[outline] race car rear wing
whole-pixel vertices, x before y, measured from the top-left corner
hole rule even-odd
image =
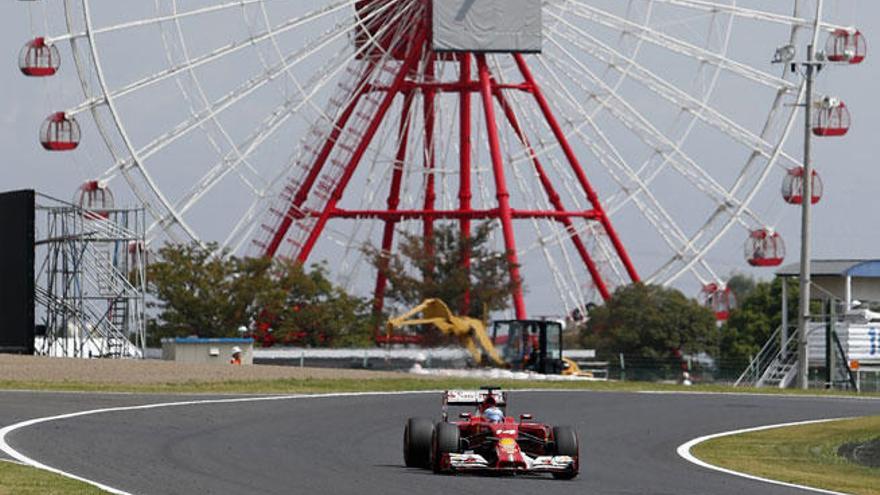
[[[495,402],[495,406],[501,408],[505,408],[507,404],[507,393],[502,391],[498,388],[492,387],[485,387],[479,390],[448,390],[443,393],[443,417],[447,417],[448,406],[478,406],[484,402],[490,396]]]

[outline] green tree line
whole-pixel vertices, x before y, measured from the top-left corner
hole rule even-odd
[[[149,307],[153,313],[148,330],[154,346],[161,338],[193,336],[208,338],[240,336],[239,328],[244,327],[264,341],[285,344],[334,346],[361,346],[369,344],[372,336],[372,321],[367,302],[350,294],[331,283],[324,265],[316,265],[308,269],[298,263],[279,259],[216,256],[217,246],[181,245],[167,245],[159,250],[157,258],[148,268]]]

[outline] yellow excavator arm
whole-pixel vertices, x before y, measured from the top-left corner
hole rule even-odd
[[[487,332],[485,324],[481,320],[469,317],[454,315],[445,303],[438,299],[428,299],[402,315],[389,319],[386,324],[386,330],[389,338],[394,331],[408,326],[425,325],[432,325],[444,334],[456,337],[461,345],[466,348],[478,365],[482,363],[485,354],[495,366],[506,367],[507,364],[494,346]],[[416,317],[421,313],[421,318]]]

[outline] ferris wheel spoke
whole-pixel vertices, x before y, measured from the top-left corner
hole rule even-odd
[[[791,92],[797,88],[797,84],[736,61],[707,49],[694,45],[652,28],[648,26],[642,25],[587,4],[582,0],[567,0],[566,5],[560,7],[562,15],[567,14],[616,30],[646,41],[652,44],[705,63],[717,66],[727,71],[752,81],[776,89],[781,87]]]
[[[705,12],[709,14],[723,13],[744,19],[762,21],[794,27],[799,27],[812,29],[815,25],[815,20],[806,18],[782,14],[773,12],[738,6],[734,3],[703,0],[643,0],[657,3],[666,4],[678,7],[684,7]],[[847,28],[844,26],[823,22],[819,24],[821,28],[830,31]]]
[[[542,221],[536,218],[530,218],[530,222],[539,241],[531,248],[521,249],[520,254],[524,257],[535,247],[540,248],[545,262],[551,272],[558,295],[565,305],[566,314],[573,307],[578,307],[582,309],[585,300],[578,284],[574,284],[574,290],[566,281],[580,279],[576,272],[570,256],[565,247],[564,241],[570,239],[573,233],[566,229],[562,229],[557,221]],[[516,184],[522,196],[526,198],[530,204],[535,204],[546,210],[551,209],[546,194],[539,194],[531,187],[527,186],[527,181],[520,167],[510,167],[514,174]],[[568,279],[562,274],[550,250],[550,245],[542,240],[552,238],[557,241],[558,250],[562,254],[568,274]],[[531,146],[522,131],[518,133],[514,127],[514,134],[519,134],[520,145],[526,148],[528,154]],[[504,137],[508,142],[504,149],[513,150],[505,132]],[[545,233],[541,223],[545,224],[550,234]],[[509,118],[513,127],[516,120]],[[503,104],[503,97],[499,96]],[[509,108],[506,104],[501,106]]]
[[[173,14],[135,20],[99,27],[94,27],[89,31],[95,35],[101,35],[129,29],[147,27],[168,22],[221,12],[233,8],[241,8],[251,4],[264,4],[266,0],[236,0],[222,3],[217,5],[213,5],[189,10],[177,12]],[[47,37],[47,41],[52,43],[87,38],[89,32],[81,31],[69,32],[62,35]],[[349,0],[350,3],[355,0]]]
[[[238,220],[222,242],[218,247],[217,253],[232,252],[240,252],[244,244],[250,241],[259,224],[257,220],[258,216],[261,212],[260,206],[264,198],[255,197],[251,202],[245,212]]]
[[[701,229],[693,238],[695,242],[706,236],[709,231],[715,231],[714,237],[705,243],[699,257],[703,256],[718,243],[721,239],[733,226],[737,211],[732,217],[724,218],[720,210],[712,214]],[[751,191],[744,200],[746,204],[750,203],[758,193],[762,185],[766,180],[775,162],[781,154],[784,145],[793,128],[798,116],[798,112],[791,111],[789,115],[781,138],[774,155],[764,166],[763,170]],[[654,279],[660,279],[661,274],[665,277],[666,283],[672,283],[694,266],[695,258],[682,260],[682,266],[677,271],[673,271],[677,260],[671,260],[658,270]],[[805,101],[806,87],[805,81],[801,86],[796,101],[801,102]],[[820,23],[821,3],[817,7],[817,23]],[[752,159],[746,168],[755,166]],[[813,40],[815,44],[817,32],[814,32]],[[664,275],[671,271],[672,275]]]
[[[278,26],[272,32],[262,32],[258,36],[235,42],[192,59],[187,62],[147,76],[120,88],[106,92],[102,95],[88,100],[67,111],[73,115],[105,102],[109,99],[115,99],[123,97],[144,89],[173,77],[183,72],[193,70],[209,63],[220,61],[225,57],[236,53],[255,44],[265,41],[271,37],[303,26],[321,19],[348,7],[351,0],[346,0],[312,12],[302,17],[288,20]],[[345,25],[337,25],[336,31],[342,35],[332,38],[335,40],[347,35],[357,23],[351,22]],[[316,50],[307,55],[315,55]]]
[[[388,33],[395,20],[399,21],[409,11],[415,7],[414,2],[409,0],[395,3],[391,2],[374,9],[367,15],[356,19],[354,25],[359,27],[373,45],[366,43],[357,53],[362,54],[369,45],[375,48],[376,44],[381,45],[376,38],[381,37]],[[271,42],[277,57],[282,61],[285,57],[284,52],[279,43],[277,29],[272,27],[270,16],[266,7],[266,2],[261,2],[260,5],[263,21],[270,35]],[[306,90],[296,75],[292,71],[290,67],[284,71],[300,95],[306,95]],[[311,108],[328,121],[333,121],[332,116],[327,115],[323,109],[309,99]],[[373,29],[375,23],[382,19],[382,15],[389,15],[390,22],[384,27],[379,29]],[[349,0],[350,5],[354,6],[354,0]],[[391,11],[392,6],[395,6],[395,11]],[[371,33],[375,30],[376,34]]]
[[[213,127],[217,129],[234,154],[247,165],[256,181],[252,180],[243,173],[238,173],[241,180],[252,192],[256,193],[259,186],[254,183],[261,180],[254,165],[249,162],[243,156],[236,143],[219,120],[216,114],[212,114],[211,119]],[[173,21],[181,52],[187,64],[191,61],[190,51],[180,21],[180,17],[176,16]],[[190,79],[195,87],[199,101],[207,107],[210,103],[205,90],[194,69],[187,70]],[[190,106],[190,114],[197,115],[196,105],[189,93],[185,88],[182,79],[176,78],[176,83],[184,99]],[[222,147],[213,134],[205,126],[204,131],[206,137],[218,156],[224,156]],[[173,66],[174,60],[172,56],[171,42],[163,29],[162,39],[166,49],[166,56],[169,66]],[[172,0],[171,5],[173,14],[178,14],[178,0]],[[178,210],[182,216],[186,210]],[[161,6],[156,0],[157,9]]]
[[[747,214],[753,217],[756,224],[761,225],[766,225],[745,206],[749,203],[740,203],[725,190],[718,186],[724,196],[731,198],[731,200],[724,198],[715,198],[719,205],[718,212],[716,215],[720,216],[721,213],[732,209],[732,205],[737,205],[736,214],[731,215],[731,222],[744,223],[743,215]],[[704,261],[705,250],[699,250],[695,247],[700,237],[699,233],[694,239],[680,242],[676,250],[680,256],[686,256],[695,260],[686,270],[694,270],[694,265],[698,263],[705,267],[709,267]],[[609,107],[609,111],[619,119],[626,124],[628,119],[626,113],[618,112],[612,107]],[[652,137],[646,142],[650,145],[657,142],[657,135],[662,139],[662,134],[658,132],[652,132]],[[676,158],[670,156],[668,159],[670,163],[679,168],[681,165]],[[700,184],[690,180],[700,190],[707,192],[711,192]],[[546,57],[541,63],[547,66],[547,61],[554,62],[553,57]],[[645,181],[646,187],[656,176],[656,172],[652,177]],[[594,75],[590,79],[595,79],[597,84],[602,83]],[[686,178],[693,179],[693,176],[689,174],[683,174]],[[560,64],[562,70],[570,65]],[[690,160],[683,154],[679,154],[684,157],[685,161]],[[661,148],[655,147],[658,152],[662,152]],[[552,73],[554,71],[548,67],[547,70]],[[671,143],[667,141],[666,146],[670,146]],[[552,84],[548,87],[555,87]],[[646,128],[650,129],[650,125]],[[631,112],[637,114],[637,112]]]
[[[132,163],[137,167],[141,176],[147,184],[155,198],[166,211],[170,211],[171,203],[164,193],[159,189],[154,179],[141,165],[141,159],[138,155],[130,138],[124,127],[113,98],[108,97],[106,103],[115,124],[119,130],[123,143],[130,154]],[[83,16],[87,32],[89,32],[89,55],[94,66],[98,83],[104,94],[108,94],[109,89],[93,34],[91,34],[92,18],[89,1],[82,0]],[[199,238],[191,227],[178,215],[174,213],[176,223],[190,238],[195,239]]]
[[[560,270],[550,250],[551,245],[544,239],[555,239],[568,269],[570,280],[578,280],[569,256],[562,241],[563,237],[559,232],[555,221],[546,221],[546,225],[551,233],[547,234],[542,226],[543,222],[536,218],[530,218],[529,221],[538,239],[533,245],[518,249],[520,256],[524,259],[532,250],[539,249],[550,272],[559,298],[564,304],[567,313],[573,305],[577,307],[582,306],[583,295],[579,293],[579,287],[575,283],[575,291],[570,287]],[[515,180],[514,182],[523,198],[530,204],[537,205],[543,209],[550,209],[545,195],[536,193],[533,188],[528,186],[527,181],[520,167],[513,166],[509,168],[513,173]],[[514,128],[514,134],[519,134],[518,145],[526,148],[528,154],[529,143],[523,134]],[[507,133],[502,134],[509,161],[513,147]],[[495,63],[499,82],[504,83],[503,76]],[[503,96],[496,95],[500,102],[504,102]],[[570,234],[566,231],[566,240]],[[512,126],[514,121],[510,119]]]
[[[315,73],[328,75],[315,82],[312,86],[312,93],[305,95],[305,100],[287,100],[278,107],[258,126],[256,130],[231,152],[224,157],[205,174],[188,193],[183,196],[176,206],[181,211],[185,212],[195,205],[230,173],[237,170],[263,143],[274,135],[289,119],[298,114],[305,105],[313,103],[314,95],[318,94],[325,85],[353,59],[356,55],[342,61],[332,58],[326,62],[324,67]],[[281,180],[277,177],[271,182],[262,181],[262,188],[251,187],[255,194],[263,198],[270,189]],[[171,220],[171,216],[167,215],[155,221],[151,228],[166,227]],[[254,171],[257,178],[262,177]]]
[[[567,93],[562,100],[568,100],[569,104],[579,108],[584,115],[591,116],[581,105],[579,101],[570,94],[552,69],[546,67],[544,68],[556,78],[556,84],[544,85],[559,94],[560,88]],[[693,251],[691,244],[682,233],[677,240],[672,240],[666,235],[667,242],[674,250],[674,252],[689,250]],[[637,206],[643,209],[646,217],[656,225],[660,223],[657,219],[656,214],[652,213],[647,209],[643,207],[640,201]],[[701,260],[699,265],[709,273],[709,277],[718,280],[717,276],[705,261]],[[579,232],[588,235],[595,235],[595,226],[587,225]],[[584,142],[589,144],[591,141],[580,129],[581,126],[574,126],[576,133],[584,139]],[[613,264],[612,269],[620,280],[624,280],[619,276],[621,275],[620,268]],[[576,202],[578,196],[568,187],[569,196]],[[696,278],[702,280],[706,279],[695,269],[693,269]],[[608,256],[607,250],[611,248],[605,244],[605,259],[610,260],[614,258]],[[667,231],[660,227],[654,227],[663,235]],[[669,218],[673,229],[676,229],[674,221],[666,214],[667,218]],[[655,197],[654,203],[662,209]],[[610,167],[606,163],[606,169]],[[642,183],[646,190],[647,186]],[[602,157],[601,153],[596,155]],[[678,232],[682,232],[679,227]],[[593,124],[594,128],[598,127]],[[546,66],[544,62],[541,63]],[[595,145],[593,149],[595,152]],[[545,242],[549,240],[545,239]],[[558,163],[557,168],[558,174]]]
[[[666,158],[671,165],[685,178],[722,208],[728,208],[739,205],[740,201],[708,174],[674,142],[660,131],[639,112],[621,97],[579,60],[575,57],[558,41],[551,39],[554,45],[566,54],[566,60],[562,61],[549,54],[542,59],[542,64],[549,62],[555,64],[557,70],[566,73],[571,69],[578,71],[578,75],[571,75],[572,80],[578,80],[580,75],[586,76],[608,96],[604,98],[596,96],[598,103],[608,109],[609,113],[616,118],[655,151]],[[743,204],[743,213],[758,220],[757,216]],[[591,94],[593,90],[581,85],[586,94]],[[660,172],[656,169],[653,174],[655,178]],[[645,181],[650,184],[652,180]]]
[[[287,67],[301,63],[319,47],[324,46],[345,33],[345,31],[335,30],[320,39],[317,46],[310,45],[305,49],[296,53],[283,62],[274,66],[272,72],[262,74],[247,81],[231,92],[213,101],[210,106],[202,110],[196,115],[178,124],[163,135],[158,137],[140,149],[138,153],[143,159],[149,158],[201,126],[207,121],[241,102],[271,81]],[[317,86],[311,89],[309,96],[313,96],[319,92],[323,86]],[[341,67],[337,70],[342,71]]]
[[[284,51],[281,47],[278,38],[278,34],[272,25],[268,11],[266,2],[260,2],[260,11],[262,16],[263,22],[270,34],[270,38],[272,46],[277,57],[280,61],[284,59]],[[305,95],[307,91],[295,73],[290,68],[285,71],[289,80],[293,85],[296,92],[301,95]],[[330,116],[326,115],[323,108],[314,103],[310,103],[311,109],[315,111],[323,118],[329,121],[333,119]],[[264,67],[268,68],[269,64],[261,54],[260,59]],[[289,99],[286,94],[284,99]]]
[[[511,166],[523,196],[529,197],[528,204],[537,205],[544,210],[565,211],[564,205],[548,177],[541,159],[532,144],[525,129],[531,130],[533,135],[540,136],[536,131],[535,119],[525,117],[526,127],[522,126],[511,101],[502,92],[495,95],[511,128],[524,152],[530,159],[535,170],[534,189],[538,188],[537,183],[541,184],[542,194],[526,187],[526,181],[519,166]],[[562,218],[557,221],[547,222],[548,228],[558,240],[565,239],[572,242],[588,272],[597,285],[603,299],[608,298],[610,294],[596,267],[593,259],[576,230],[572,219]],[[540,246],[549,266],[553,261],[545,241],[548,237],[544,232],[538,219],[532,218],[532,223],[540,241],[534,245]],[[569,275],[575,280],[579,279],[575,275],[569,254],[564,245],[557,246],[565,257]],[[576,284],[577,295],[573,302],[576,307],[582,307],[584,300],[583,295],[580,291],[580,286]],[[498,66],[499,82],[504,83],[503,73]],[[512,155],[512,146],[508,145],[504,148]],[[563,291],[571,293],[570,289],[559,289]]]
[[[572,35],[556,30],[552,32],[615,70],[622,72],[626,71],[628,76],[667,101],[751,149],[768,159],[774,151],[772,144],[722,114],[702,101],[692,96],[648,69],[641,64],[598,40],[585,31],[571,24],[565,18],[557,17],[558,21],[574,31]],[[799,164],[798,160],[783,152],[782,158],[792,164]]]
[[[797,112],[791,112],[787,122],[786,127],[776,153],[766,164],[755,186],[747,196],[739,209],[726,218],[722,218],[721,211],[715,212],[709,219],[701,230],[693,238],[695,242],[705,235],[714,227],[715,234],[713,238],[704,243],[699,256],[684,260],[682,267],[667,277],[665,283],[673,283],[685,273],[692,268],[694,264],[720,242],[722,238],[734,225],[734,220],[738,217],[744,204],[749,204],[754,199],[782,151],[786,138],[791,132],[797,117]],[[669,271],[675,265],[674,260],[670,260],[661,270]],[[797,101],[803,101],[805,94],[805,84],[803,84]],[[715,223],[723,224],[719,227],[715,227]]]
[[[627,163],[619,151],[580,103],[561,82],[558,76],[549,66],[545,68],[557,84],[544,85],[555,90],[566,103],[580,109],[582,115],[586,117],[593,132],[599,137],[601,145],[583,132],[579,127],[575,127],[575,132],[609,173],[622,190],[626,192],[643,215],[649,221],[671,249],[677,253],[697,252],[681,228],[659,201],[656,196]],[[648,199],[650,206],[645,204],[639,197],[639,193]],[[613,215],[616,209],[609,207],[608,214]],[[703,261],[704,267],[711,272],[711,268]],[[621,177],[618,170],[627,178]]]
[[[364,184],[364,192],[359,199],[358,210],[378,209],[382,197],[379,193],[387,182],[390,186],[390,176],[393,172],[396,159],[389,161],[382,152],[383,144],[392,140],[396,142],[395,150],[400,146],[400,135],[396,126],[389,125],[384,127],[382,136],[375,141],[379,145],[375,147]],[[350,288],[354,280],[357,280],[360,271],[367,263],[362,263],[363,257],[362,243],[358,243],[358,238],[365,227],[367,231],[363,238],[367,240],[372,239],[379,222],[361,222],[347,232],[337,231],[328,227],[328,232],[335,234],[338,239],[338,243],[343,249],[340,265],[342,269],[342,287]],[[391,133],[398,134],[397,138],[391,139]],[[415,110],[411,107],[410,114]]]

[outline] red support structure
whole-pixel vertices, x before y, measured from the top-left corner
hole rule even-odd
[[[400,201],[400,196],[407,151],[407,146],[410,130],[409,116],[414,95],[412,92],[408,92],[405,97],[403,107],[401,112],[402,116],[399,133],[399,141],[392,178],[392,182],[387,201],[388,212],[394,212],[398,210]],[[382,249],[383,263],[378,271],[374,295],[373,313],[377,316],[381,315],[384,308],[384,296],[387,283],[387,272],[390,253],[393,247],[394,235],[394,229],[399,219],[386,218],[383,233]],[[374,337],[377,343],[381,340],[379,323],[374,329]]]
[[[486,120],[490,151],[492,159],[496,190],[496,195],[499,206],[499,212],[508,259],[511,282],[513,286],[514,309],[517,319],[526,319],[527,315],[523,297],[522,286],[510,205],[504,170],[504,166],[494,109],[493,91],[489,69],[486,63],[485,55],[479,53],[477,60],[484,109]]]
[[[297,258],[302,263],[306,262],[332,213],[340,200],[350,180],[378,130],[384,118],[410,71],[416,66],[423,49],[427,34],[426,30],[422,29],[417,36],[390,89],[385,95],[365,134],[356,149],[351,159],[318,220],[311,232]]]
[[[435,177],[434,173],[436,164],[435,159],[435,102],[436,90],[429,85],[422,89],[423,94],[425,135],[424,140],[424,167],[426,175],[426,186],[424,204],[424,210],[433,210],[436,202]],[[434,221],[432,217],[424,217],[424,233],[425,249],[431,257],[433,253]],[[436,57],[431,51],[427,57],[425,71],[425,83],[434,84]]]
[[[605,299],[611,298],[611,288],[603,278],[582,234],[578,232],[575,221],[599,222],[614,247],[614,252],[633,282],[640,281],[637,272],[564,132],[522,55],[512,55],[524,80],[500,83],[494,77],[483,53],[436,54],[431,50],[429,37],[430,29],[426,22],[413,27],[402,46],[386,47],[393,50],[393,65],[380,66],[377,52],[358,63],[374,62],[374,66],[366,69],[351,102],[343,109],[330,133],[319,145],[319,150],[304,180],[296,188],[285,215],[266,248],[265,255],[275,256],[294,221],[308,220],[308,237],[295,255],[299,262],[306,263],[330,218],[376,220],[384,223],[381,248],[386,265],[379,268],[374,291],[374,312],[378,315],[383,312],[387,278],[387,260],[394,246],[395,227],[402,221],[422,222],[425,242],[430,246],[435,222],[442,220],[457,222],[464,250],[472,236],[472,222],[479,220],[499,221],[501,225],[513,290],[512,295],[516,318],[527,318],[514,221],[526,219],[552,220],[562,224],[600,295]],[[343,194],[395,101],[399,95],[403,95],[397,146],[386,210],[354,210],[338,208]],[[589,203],[587,210],[568,210],[536,150],[505,91],[521,91],[531,95],[553,134],[553,145],[557,144]],[[438,166],[436,148],[437,132],[455,132],[438,128],[436,105],[441,93],[457,94],[459,99],[459,184],[457,209],[436,209],[435,172]],[[496,112],[496,101],[515,137],[529,154],[537,178],[551,206],[545,209],[521,208],[511,204]],[[497,204],[474,209],[472,200],[474,93],[480,98],[485,119]],[[423,151],[424,191],[421,206],[401,208],[407,154],[415,155]],[[436,63],[459,64],[458,80],[446,81],[436,78]],[[323,170],[332,158],[343,173],[331,183],[323,184]],[[315,187],[322,187],[331,193],[318,208],[309,199]],[[413,127],[414,104],[417,95],[422,95],[422,128]],[[411,136],[424,131],[424,149],[409,149]],[[413,339],[380,336],[377,327],[376,342],[411,343]],[[462,315],[471,312],[471,294],[467,290],[460,309]],[[394,77],[391,82],[375,82],[373,76],[381,70]],[[471,271],[471,252],[462,253],[462,267]],[[337,157],[337,141],[346,141],[344,159]],[[368,126],[350,130],[355,115]],[[360,104],[368,100],[379,105],[367,111]]]
[[[547,101],[535,80],[522,54],[513,54],[520,71],[542,111],[556,138],[563,150],[573,171],[591,204],[601,216],[600,220],[616,251],[628,273],[632,282],[639,282],[640,278],[623,244],[602,207],[597,194],[591,185],[573,150],[555,117]]]
[[[551,203],[557,212],[566,212],[560,197],[548,177],[541,162],[520,125],[512,107],[502,93],[498,91],[496,95],[511,126],[530,155],[540,181]],[[579,235],[570,217],[565,216],[558,219],[565,226],[576,249],[594,281],[597,289],[604,301],[610,299],[610,292],[595,263]]]
[[[331,212],[331,218],[392,220],[397,221],[431,219],[436,221],[440,219],[453,220],[480,220],[497,219],[501,213],[501,208],[478,210],[472,209],[464,210],[352,210],[336,208]],[[513,219],[550,219],[562,221],[567,218],[579,218],[589,220],[599,220],[601,216],[594,210],[570,211],[548,210],[523,210],[510,208],[510,212]],[[312,217],[319,217],[321,212],[311,212],[307,214]]]
[[[470,210],[472,197],[471,186],[471,91],[465,88],[471,84],[471,55],[466,53],[460,55],[460,78],[459,83],[462,88],[460,96],[460,162],[459,209],[465,211]],[[469,244],[471,236],[471,222],[469,218],[461,218],[460,223],[460,237],[463,247],[466,251],[462,254],[462,262],[465,272],[469,274],[471,264]],[[471,303],[470,286],[465,291],[460,312],[462,314],[469,314]]]
[[[359,94],[355,96],[337,120],[333,129],[321,149],[305,180],[299,187],[293,199],[289,208],[280,224],[276,229],[270,242],[265,251],[264,256],[274,257],[287,234],[294,220],[302,216],[301,207],[307,198],[331,154],[335,144],[352,115],[365,89],[359,89]]]

